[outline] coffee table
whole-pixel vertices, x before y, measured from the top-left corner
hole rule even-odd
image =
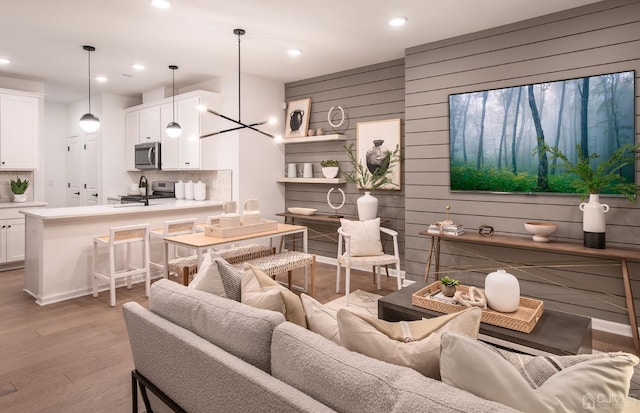
[[[592,337],[591,318],[566,313],[545,308],[542,316],[531,333],[524,333],[484,323],[480,325],[480,339],[490,343],[529,354],[538,355],[570,355],[592,353]],[[422,282],[415,282],[414,284],[392,293],[378,300],[378,318],[388,321],[408,321],[439,316],[444,314],[411,304],[411,295],[427,285]]]

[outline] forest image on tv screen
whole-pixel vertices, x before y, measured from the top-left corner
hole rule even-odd
[[[538,147],[542,143],[559,148],[573,162],[577,160],[576,145],[580,144],[584,153],[599,155],[594,164],[606,159],[617,149],[626,144],[635,143],[635,71],[617,73],[468,93],[449,95],[450,151],[450,184],[453,191],[479,191],[517,193],[576,193],[571,184],[572,178],[549,153],[547,168]],[[635,165],[629,165],[621,169],[620,174],[630,182],[635,182]],[[540,187],[539,182],[547,183],[548,187]],[[615,193],[612,189],[602,193]]]

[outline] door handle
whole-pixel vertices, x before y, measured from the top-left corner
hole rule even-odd
[[[96,197],[98,197],[98,193],[93,193],[95,194],[91,194],[91,196]]]
[[[76,195],[80,195],[80,192],[75,192],[72,194]]]

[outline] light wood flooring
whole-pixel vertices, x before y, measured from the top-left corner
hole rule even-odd
[[[115,308],[108,307],[108,292],[102,292],[98,298],[88,296],[42,307],[35,304],[33,298],[22,291],[24,270],[0,271],[0,412],[20,413],[131,412],[130,372],[133,366],[121,309],[123,302],[134,301],[147,305],[142,283],[129,290],[122,288],[117,289],[117,304]],[[316,298],[323,303],[342,296],[335,293],[335,266],[319,263],[317,267]],[[355,271],[352,275],[352,291],[360,289],[384,295],[396,290],[395,278],[382,277],[382,290],[377,290],[370,275]],[[604,351],[627,350],[631,348],[626,339],[594,333],[594,347]],[[299,283],[302,279],[300,270],[294,277],[294,283]],[[636,382],[636,390],[640,390],[640,385]]]

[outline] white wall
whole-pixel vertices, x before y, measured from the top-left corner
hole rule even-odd
[[[44,197],[49,207],[62,207],[66,206],[66,192],[67,186],[66,163],[66,143],[68,124],[68,106],[64,104],[46,102],[45,107],[43,121],[45,126],[44,131],[44,139],[41,140],[41,164],[46,173],[43,173]]]
[[[284,164],[284,148],[272,139],[251,130],[245,129],[237,132],[232,132],[206,139],[225,139],[225,151],[230,154],[237,154],[237,161],[233,169],[233,199],[238,201],[240,207],[246,199],[257,198],[260,202],[260,210],[265,218],[275,219],[275,213],[284,211],[284,187],[276,182],[276,178],[282,175]],[[284,87],[283,83],[259,78],[243,74],[242,81],[241,119],[245,123],[252,123],[264,121],[274,117],[278,119],[277,125],[263,125],[258,129],[277,135],[283,132],[283,117]],[[221,112],[234,119],[238,118],[237,74],[220,77],[220,92],[223,98]],[[234,123],[226,122],[223,127],[233,127]]]

